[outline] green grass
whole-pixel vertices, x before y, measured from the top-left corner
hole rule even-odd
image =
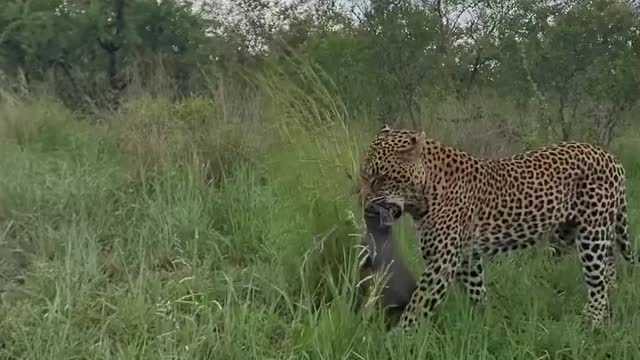
[[[490,260],[487,272],[489,298],[485,306],[471,306],[455,286],[432,323],[410,336],[387,335],[379,314],[371,306],[357,314],[351,309],[359,294],[354,288],[357,235],[362,231],[359,211],[350,194],[360,155],[375,128],[343,127],[343,120],[311,122],[315,109],[300,120],[292,113],[253,132],[235,131],[232,123],[221,117],[206,118],[199,127],[179,126],[166,130],[167,119],[154,120],[173,109],[170,104],[156,103],[160,110],[142,107],[109,117],[103,126],[81,118],[47,100],[3,102],[0,109],[0,358],[9,359],[602,359],[636,359],[640,345],[640,289],[637,271],[620,262],[620,289],[613,295],[614,321],[604,334],[582,330],[580,312],[587,296],[576,256],[569,255],[559,260],[549,259],[540,249]],[[632,137],[616,145],[629,171],[632,237],[637,246],[640,229],[638,218],[640,163],[633,156],[640,147]],[[419,270],[410,220],[397,230],[407,258],[416,274]],[[209,112],[209,105],[197,101],[191,113]],[[173,120],[193,123],[193,115]],[[344,116],[335,105],[331,116]],[[150,134],[161,135],[162,141],[152,141]]]

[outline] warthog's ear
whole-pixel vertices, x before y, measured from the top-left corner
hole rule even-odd
[[[420,158],[422,151],[426,144],[426,135],[424,131],[418,134],[412,136],[408,140],[408,144],[403,148],[399,150],[400,154],[407,160],[415,160]]]
[[[378,133],[378,137],[382,136],[388,133],[392,130],[387,124],[385,124],[379,129]]]

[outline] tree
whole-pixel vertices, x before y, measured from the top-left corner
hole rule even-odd
[[[207,33],[215,27],[215,22],[208,20],[201,13],[193,11],[191,2],[140,0],[126,1],[122,0],[100,1],[34,0],[28,1],[10,0],[0,16],[0,70],[11,75],[23,71],[28,82],[45,82],[51,75],[56,89],[65,100],[84,103],[88,101],[98,106],[105,105],[114,100],[110,93],[117,98],[131,80],[127,76],[127,69],[140,59],[168,58],[172,75],[186,87],[190,67],[210,60],[211,52],[203,50],[213,37]]]
[[[628,4],[620,1],[594,0],[579,3],[551,18],[552,25],[547,27],[545,31],[529,36],[528,56],[532,63],[532,76],[548,96],[556,99],[557,114],[556,119],[559,125],[561,138],[566,140],[570,138],[578,120],[580,111],[587,114],[597,108],[604,112],[604,122],[595,119],[587,126],[596,128],[600,133],[599,140],[605,143],[610,142],[610,134],[618,121],[620,112],[629,108],[638,99],[640,89],[637,45],[638,39],[638,21]],[[625,74],[623,78],[618,74]]]

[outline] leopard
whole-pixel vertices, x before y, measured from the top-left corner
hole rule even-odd
[[[486,295],[484,259],[502,253],[509,253],[529,248],[541,242],[545,234],[561,246],[573,245],[577,251],[587,291],[587,299],[582,312],[583,319],[594,329],[601,329],[612,317],[609,298],[616,281],[614,246],[628,263],[637,263],[630,243],[624,166],[610,151],[586,142],[566,141],[545,145],[508,156],[492,158],[478,157],[464,150],[447,145],[421,131],[383,125],[367,147],[360,165],[358,184],[359,201],[365,210],[375,207],[387,209],[388,226],[397,223],[405,213],[411,217],[415,226],[417,247],[424,265],[408,304],[404,308],[398,325],[399,331],[406,331],[432,316],[453,282],[460,282],[472,303],[484,303]]]

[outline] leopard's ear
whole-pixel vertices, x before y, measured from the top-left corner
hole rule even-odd
[[[379,129],[377,137],[378,136],[379,137],[384,135],[388,133],[392,130],[387,124],[385,124]]]
[[[404,148],[400,152],[403,157],[408,160],[414,160],[419,159],[424,148],[426,144],[426,135],[424,131],[423,131],[418,134],[412,135],[409,139],[409,144]]]

